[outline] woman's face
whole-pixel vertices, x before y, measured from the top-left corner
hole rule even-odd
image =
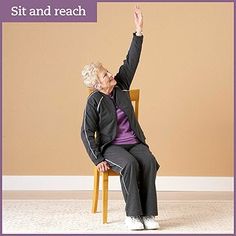
[[[100,82],[101,88],[103,90],[108,91],[115,86],[117,82],[116,81],[113,76],[112,73],[111,73],[106,69],[105,69],[102,65],[99,69],[97,74]]]

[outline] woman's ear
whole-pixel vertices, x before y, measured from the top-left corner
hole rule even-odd
[[[102,87],[100,83],[98,83],[95,85],[95,89],[99,90],[103,88]]]

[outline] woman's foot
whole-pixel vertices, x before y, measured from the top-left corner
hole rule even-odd
[[[143,226],[142,220],[140,216],[126,216],[125,223],[128,228],[128,229],[133,230],[140,230],[144,229],[144,224]]]
[[[151,229],[149,230],[154,229],[158,229],[160,228],[159,223],[155,220],[155,216],[142,216],[142,218],[145,229]]]

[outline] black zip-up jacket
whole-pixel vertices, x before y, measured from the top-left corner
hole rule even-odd
[[[126,58],[123,62],[123,65],[120,66],[119,71],[114,78],[117,82],[117,83],[113,90],[114,102],[112,100],[109,96],[96,90],[88,97],[83,119],[81,130],[81,137],[87,152],[92,161],[96,165],[105,160],[103,153],[105,147],[115,139],[117,131],[117,121],[115,104],[123,110],[127,116],[131,126],[137,137],[141,142],[148,146],[145,142],[145,136],[136,118],[129,94],[129,89],[139,62],[142,46],[143,36],[137,36],[133,32],[133,38]],[[96,131],[96,137],[94,136]]]

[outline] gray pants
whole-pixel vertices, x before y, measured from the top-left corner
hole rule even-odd
[[[126,207],[125,208],[127,216],[137,216],[142,215],[147,216],[151,215],[155,216],[158,215],[157,203],[156,188],[155,184],[156,174],[160,166],[151,152],[147,146],[141,143],[136,144],[118,145],[111,145],[106,148],[103,154],[106,160],[109,164],[112,170],[120,174],[120,179],[122,192],[126,203]]]

